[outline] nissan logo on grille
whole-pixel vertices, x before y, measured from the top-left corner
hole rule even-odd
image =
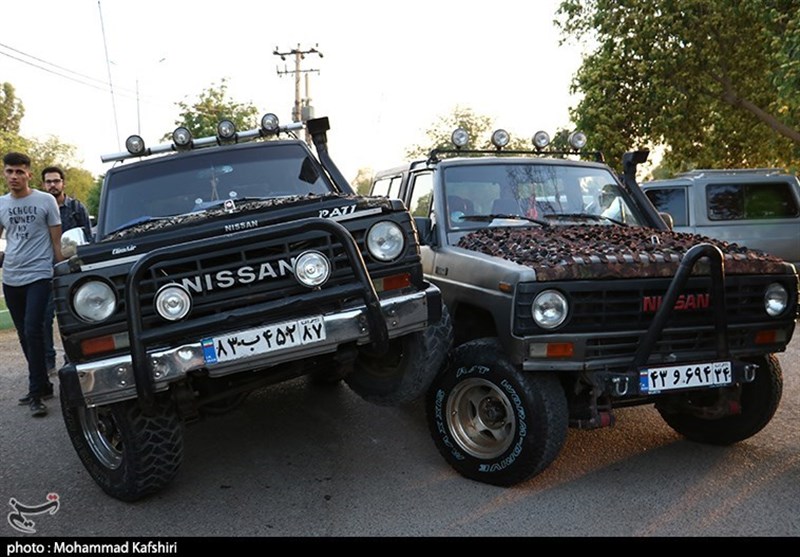
[[[245,265],[234,269],[227,269],[212,273],[207,273],[193,277],[188,277],[181,279],[180,284],[190,292],[199,293],[230,288],[239,285],[244,285],[267,280],[277,279],[294,274],[293,270],[294,258],[288,260],[282,259],[272,262],[265,262],[258,266]]]
[[[674,307],[675,310],[691,310],[708,309],[710,302],[710,294],[706,293],[698,294],[681,294],[676,300]],[[642,301],[642,311],[646,313],[658,311],[663,301],[663,296],[658,296],[643,296]]]

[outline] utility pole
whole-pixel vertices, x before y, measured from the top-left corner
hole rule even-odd
[[[301,69],[301,63],[307,54],[317,54],[321,59],[323,55],[318,49],[318,44],[314,47],[303,51],[298,43],[297,48],[282,52],[276,47],[273,54],[280,57],[282,61],[286,61],[286,56],[293,56],[295,64],[294,70],[289,70],[284,64],[284,69],[276,68],[277,74],[281,76],[289,74],[294,74],[295,82],[295,95],[294,106],[292,112],[292,122],[304,122],[314,117],[313,111],[313,107],[310,102],[308,79],[308,73],[314,72],[319,73],[319,69]],[[301,74],[305,74],[305,98],[301,98]],[[306,130],[306,142],[310,144],[310,138]]]

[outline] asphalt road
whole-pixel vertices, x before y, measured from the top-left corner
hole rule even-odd
[[[451,470],[437,452],[429,436],[421,403],[401,408],[384,408],[367,404],[342,385],[325,390],[297,380],[255,392],[233,413],[188,425],[184,463],[176,480],[162,493],[131,505],[106,496],[84,470],[68,439],[56,399],[48,401],[49,415],[36,419],[16,403],[27,387],[23,363],[14,330],[0,331],[0,495],[7,515],[12,513],[11,499],[30,506],[43,505],[49,493],[58,494],[58,512],[33,516],[35,534],[22,534],[3,519],[0,536],[17,539],[113,536],[154,538],[163,536],[264,537],[596,537],[668,538],[691,537],[797,537],[800,531],[800,332],[788,351],[780,356],[784,373],[784,396],[775,418],[761,433],[738,445],[725,448],[700,445],[680,439],[650,407],[619,410],[615,427],[592,431],[570,430],[564,449],[554,464],[539,476],[514,488],[499,488],[466,480]]]

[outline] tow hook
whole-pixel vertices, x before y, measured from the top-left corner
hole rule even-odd
[[[616,396],[624,396],[628,393],[629,387],[629,381],[627,377],[613,377],[612,382],[613,394]]]
[[[757,364],[749,363],[744,366],[744,381],[749,383],[755,379],[755,374],[759,366]]]

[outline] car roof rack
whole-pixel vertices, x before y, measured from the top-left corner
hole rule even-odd
[[[759,174],[767,174],[771,175],[784,174],[786,173],[785,169],[777,168],[745,168],[741,169],[695,169],[677,174],[676,177],[690,177],[699,176],[707,174],[724,176],[725,175]]]

